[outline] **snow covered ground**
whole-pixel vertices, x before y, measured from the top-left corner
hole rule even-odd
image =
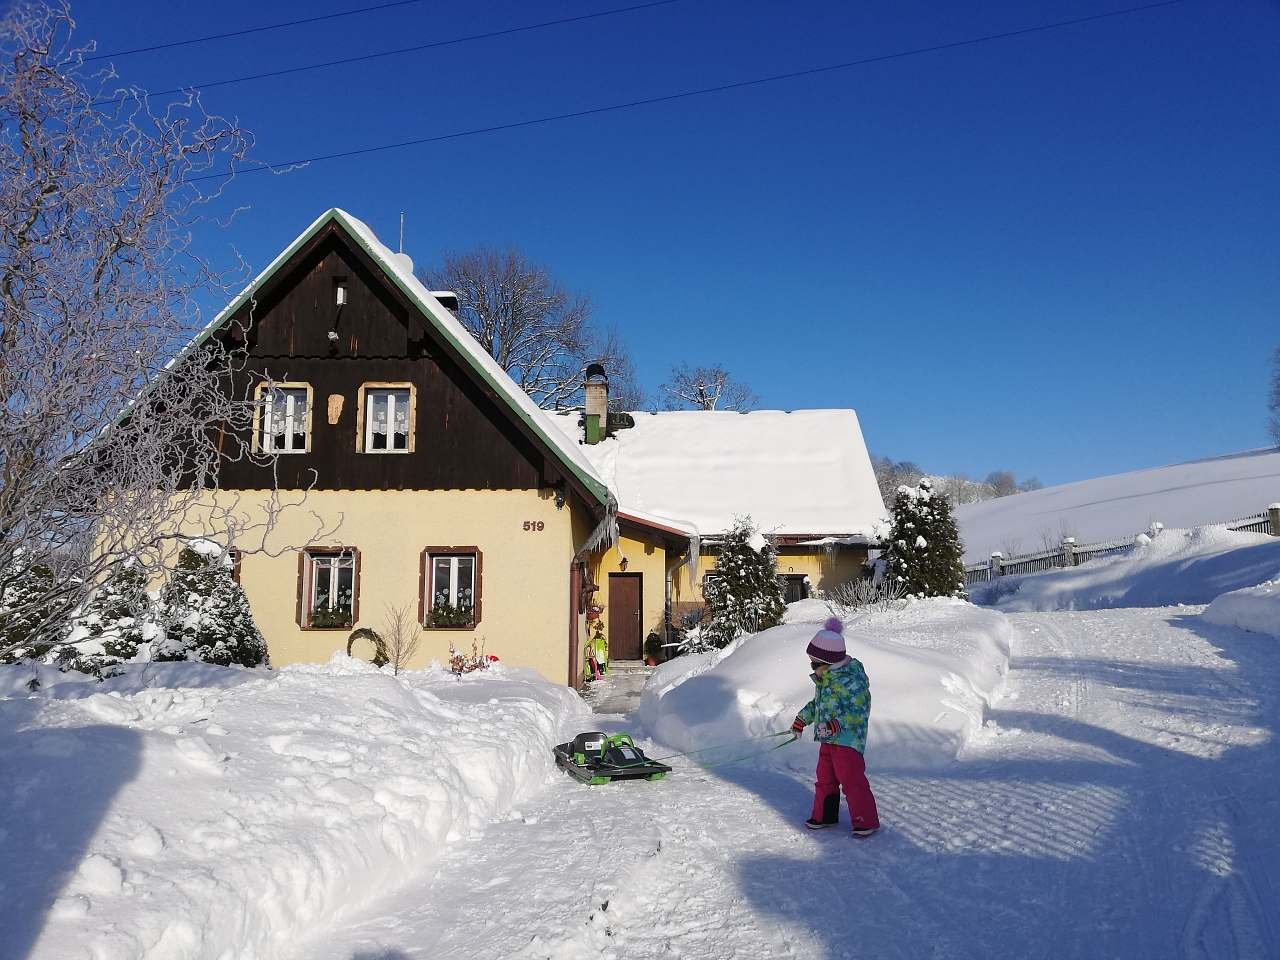
[[[1187,528],[1256,514],[1280,499],[1280,451],[1262,450],[1081,481],[959,507],[955,513],[965,548],[965,563],[985,562],[994,550],[1009,555],[1034,551],[1059,543],[1063,536],[1074,536],[1080,544],[1131,536],[1146,531],[1155,520],[1169,527]]]
[[[970,591],[973,601],[1007,611],[1020,611],[1160,606],[1181,603],[1206,604],[1225,592],[1251,587],[1280,576],[1280,538],[1259,534],[1233,532],[1221,527],[1204,527],[1188,530],[1168,529],[1127,553],[1090,561],[1077,567],[1017,577],[1003,577],[992,583],[974,586]]]
[[[553,767],[551,750],[562,727],[581,725],[587,710],[577,696],[528,672],[504,670],[458,678],[435,670],[393,676],[359,661],[337,656],[330,664],[267,672],[184,664],[151,665],[100,686],[90,683],[47,684],[37,696],[0,699],[0,762],[7,788],[0,796],[0,895],[7,906],[0,958],[100,959],[275,958],[299,938],[421,875],[450,842],[463,842],[543,788]],[[0,668],[12,689],[30,670]]]
[[[7,907],[0,957],[184,960],[526,960],[727,958],[1258,958],[1280,956],[1280,794],[1280,662],[1273,637],[1213,622],[1196,607],[1005,613],[934,600],[849,624],[847,636],[874,684],[868,767],[885,828],[869,841],[801,828],[811,800],[811,746],[795,743],[751,762],[703,766],[678,756],[667,780],[584,787],[552,768],[550,748],[559,736],[588,728],[644,730],[668,743],[645,742],[652,756],[683,744],[777,728],[809,693],[802,647],[827,611],[818,603],[791,606],[787,623],[718,655],[663,666],[636,717],[591,715],[573,694],[512,670],[461,679],[430,671],[396,678],[350,660],[267,673],[198,667],[184,687],[180,670],[44,689],[33,698],[12,678],[0,703],[0,758],[10,790],[0,793],[0,890]]]
[[[1258,585],[1232,591],[1215,598],[1201,616],[1208,622],[1235,627],[1280,638],[1280,575],[1276,578]]]

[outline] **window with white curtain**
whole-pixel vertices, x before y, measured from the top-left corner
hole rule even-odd
[[[305,385],[293,385],[268,387],[264,385],[259,394],[259,422],[260,426],[259,450],[269,453],[302,453],[309,451],[311,405],[310,400],[310,388]]]
[[[404,453],[410,451],[410,438],[412,426],[412,391],[407,387],[369,387],[364,390],[364,423],[363,450],[368,453]]]

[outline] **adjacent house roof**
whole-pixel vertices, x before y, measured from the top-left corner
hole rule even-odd
[[[825,410],[736,412],[694,411],[631,414],[636,424],[594,445],[582,444],[579,448],[618,499],[620,517],[631,515],[683,531],[691,529],[708,538],[727,532],[737,515],[750,515],[766,534],[813,539],[828,537],[873,539],[887,518],[855,411],[847,409]],[[568,411],[551,418],[574,444],[581,442],[581,411]]]
[[[213,334],[252,298],[257,290],[266,282],[302,247],[326,225],[335,221],[356,241],[399,289],[420,311],[436,332],[453,346],[481,380],[489,385],[507,404],[518,420],[545,443],[568,471],[602,504],[609,504],[610,491],[580,447],[555,426],[553,417],[539,408],[465,329],[453,314],[441,304],[413,274],[408,258],[394,253],[381,242],[367,225],[341,209],[333,208],[321,215],[289,245],[225,308],[195,337],[171,363],[170,367]]]

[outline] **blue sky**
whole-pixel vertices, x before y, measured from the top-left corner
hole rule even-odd
[[[283,176],[245,175],[231,187],[227,202],[246,208],[227,232],[202,231],[201,251],[220,258],[233,243],[257,270],[328,206],[344,206],[393,245],[404,210],[407,250],[419,264],[483,243],[518,247],[593,300],[598,319],[616,326],[633,350],[642,382],[654,389],[674,362],[722,363],[756,390],[765,408],[855,407],[872,450],[944,473],[1009,469],[1053,483],[1264,446],[1269,355],[1280,343],[1280,1],[1189,0],[1170,7],[1020,37],[608,114],[322,163]],[[661,7],[381,60],[210,89],[204,102],[256,132],[258,158],[273,162],[526,119],[959,40],[1137,5],[1136,0],[890,0],[789,2],[682,0]],[[462,4],[427,3],[117,59],[121,77],[151,89],[169,88],[629,5],[633,0],[483,0]],[[108,52],[371,5],[374,0],[79,2],[80,34]]]

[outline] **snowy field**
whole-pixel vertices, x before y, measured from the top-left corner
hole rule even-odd
[[[728,958],[1263,958],[1280,956],[1280,741],[1280,664],[1273,546],[1173,531],[1163,547],[1091,573],[1094,596],[1174,577],[1170,591],[1258,579],[1203,606],[1005,612],[942,599],[848,621],[849,649],[866,663],[874,695],[867,765],[885,829],[861,842],[842,829],[807,832],[814,746],[807,740],[734,764],[748,743],[692,759],[675,755],[667,780],[585,787],[553,769],[551,744],[585,728],[638,731],[653,757],[782,729],[810,692],[803,647],[828,611],[814,601],[790,606],[786,623],[715,654],[679,659],[655,671],[635,716],[591,715],[575,695],[526,673],[502,670],[458,679],[432,670],[394,677],[348,659],[271,673],[193,664],[154,665],[98,686],[49,672],[39,693],[28,696],[21,667],[0,670],[0,757],[11,789],[0,795],[0,890],[8,908],[0,957],[178,960],[528,960]],[[1085,588],[1066,570],[1036,577],[1045,605],[1077,606]]]
[[[1155,520],[1169,527],[1186,528],[1231,520],[1263,511],[1271,503],[1280,502],[1280,451],[1264,450],[1086,480],[959,507],[955,513],[964,544],[966,564],[986,561],[994,550],[1008,555],[1030,552],[1058,544],[1064,536],[1074,536],[1080,544],[1132,536],[1146,531]]]

